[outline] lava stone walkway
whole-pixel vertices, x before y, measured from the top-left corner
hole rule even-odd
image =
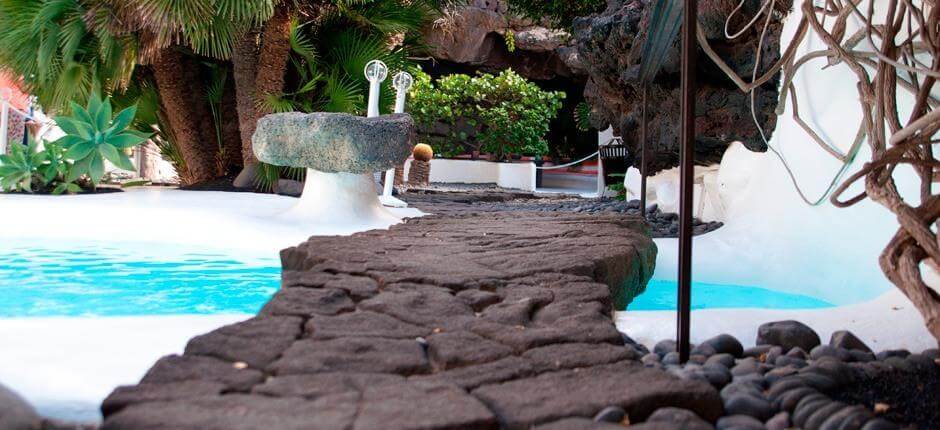
[[[385,231],[372,231],[344,237],[314,237],[299,246],[282,251],[283,286],[256,317],[191,339],[182,355],[162,357],[136,386],[118,387],[102,404],[106,429],[525,429],[534,427],[556,429],[603,428],[612,424],[594,423],[589,418],[611,405],[622,407],[633,424],[645,420],[657,407],[674,406],[690,410],[712,423],[722,414],[722,398],[708,382],[681,379],[654,368],[643,367],[636,350],[625,346],[611,319],[611,309],[628,292],[645,283],[652,274],[656,249],[640,219],[620,214],[518,211],[514,212],[453,213],[414,219]],[[671,428],[649,423],[645,428]]]

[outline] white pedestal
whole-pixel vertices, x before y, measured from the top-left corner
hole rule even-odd
[[[303,192],[296,205],[284,213],[279,217],[295,222],[310,223],[319,230],[329,230],[331,226],[343,227],[353,225],[360,226],[364,229],[386,228],[402,220],[384,208],[375,192],[373,174],[327,173],[307,168],[307,175]]]

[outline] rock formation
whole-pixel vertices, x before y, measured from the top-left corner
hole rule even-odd
[[[547,80],[559,77],[582,76],[577,80],[583,80],[584,70],[581,65],[568,32],[548,28],[530,20],[513,16],[507,12],[506,2],[499,0],[472,0],[469,4],[450,11],[424,32],[424,41],[429,47],[429,55],[436,59],[496,72],[510,67],[525,78],[536,80]]]
[[[632,150],[639,151],[638,133],[641,108],[641,89],[638,80],[642,49],[652,8],[648,0],[610,0],[604,12],[593,16],[577,18],[574,22],[573,34],[580,63],[589,76],[584,95],[592,108],[591,118],[593,125],[602,130],[609,124]],[[696,162],[700,164],[718,163],[726,147],[736,139],[753,151],[766,151],[766,146],[752,118],[750,96],[741,92],[703,53],[699,52],[697,70],[697,96],[696,121],[697,131]],[[648,133],[648,159],[650,174],[678,165],[680,60],[679,37],[667,52],[661,71],[649,88]],[[699,2],[699,22],[714,50],[741,76],[749,82],[756,57],[756,49],[763,19],[733,42],[725,38],[724,22],[738,2],[727,0],[706,0]],[[758,90],[754,101],[756,115],[768,139],[775,128],[778,79],[773,79]],[[767,70],[780,56],[780,33],[783,24],[775,18],[769,26],[762,48],[761,70]],[[759,1],[747,1],[729,25],[732,32],[743,27],[759,10]],[[777,17],[790,10],[789,2],[777,2],[778,9],[774,12]]]

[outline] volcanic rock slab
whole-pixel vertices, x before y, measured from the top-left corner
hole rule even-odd
[[[402,163],[410,154],[416,141],[415,125],[409,114],[395,114],[368,118],[342,113],[317,112],[308,114],[295,112],[266,115],[258,121],[256,130],[252,138],[254,151],[259,160],[279,166],[302,167],[328,173],[367,173],[384,171]]]
[[[567,419],[588,420],[604,408],[621,407],[633,422],[642,421],[660,406],[685,408],[713,423],[723,412],[720,394],[705,381],[683,380],[657,369],[643,368],[637,351],[626,344],[611,320],[611,310],[625,292],[645,283],[651,275],[657,250],[640,218],[608,214],[495,212],[417,218],[391,228],[346,236],[314,237],[299,246],[282,251],[283,286],[258,317],[194,338],[182,356],[163,357],[136,386],[118,388],[104,403],[104,429],[172,428],[177,429],[231,428],[236,429],[308,428],[319,429],[526,429]]]

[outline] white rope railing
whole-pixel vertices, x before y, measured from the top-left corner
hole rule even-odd
[[[536,166],[535,168],[539,170],[547,170],[564,168],[579,164],[589,159],[599,155],[600,151],[599,150],[581,159],[565,164],[561,165],[545,166]]]

